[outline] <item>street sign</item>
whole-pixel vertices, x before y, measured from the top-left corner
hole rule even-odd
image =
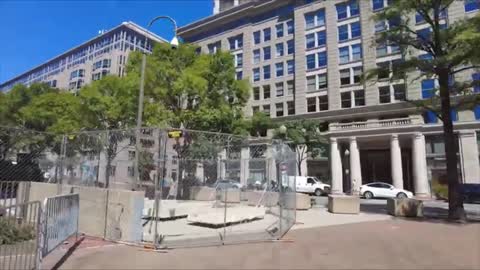
[[[173,130],[168,132],[168,137],[171,138],[179,138],[183,136],[183,131],[179,130]]]

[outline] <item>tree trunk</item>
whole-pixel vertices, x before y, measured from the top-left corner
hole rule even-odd
[[[448,218],[454,220],[465,220],[466,217],[463,205],[463,198],[460,192],[459,186],[458,169],[457,145],[456,138],[454,133],[452,119],[450,114],[451,110],[449,86],[449,75],[448,71],[444,71],[439,74],[440,93],[441,103],[441,114],[443,123],[444,139],[447,168],[448,188],[449,213]]]

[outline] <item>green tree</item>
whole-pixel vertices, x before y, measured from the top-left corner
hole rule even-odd
[[[463,206],[463,200],[459,190],[459,184],[457,164],[458,159],[451,114],[452,109],[459,109],[470,108],[479,103],[479,95],[472,95],[472,81],[455,82],[455,76],[466,71],[479,68],[479,54],[478,45],[480,41],[480,20],[478,15],[473,18],[456,21],[447,25],[442,22],[443,15],[455,0],[418,0],[414,1],[393,1],[383,10],[379,12],[374,16],[375,21],[389,22],[389,28],[376,36],[376,44],[395,44],[399,46],[406,57],[404,61],[394,65],[392,69],[392,79],[403,78],[414,80],[425,78],[434,78],[438,80],[439,87],[430,94],[431,98],[420,100],[410,101],[419,107],[436,113],[443,124],[449,194],[449,219],[466,219],[465,212]],[[428,33],[424,31],[415,31],[415,22],[411,22],[412,14],[417,14],[423,18],[430,29]],[[368,73],[367,78],[371,79],[383,70],[375,69]],[[413,78],[404,76],[418,71],[420,75]],[[418,51],[420,55],[428,55],[428,57],[415,56]]]
[[[317,121],[307,120],[301,120],[299,121],[289,122],[275,131],[274,138],[279,139],[284,139],[288,143],[292,150],[296,152],[297,167],[299,175],[302,175],[302,164],[306,161],[308,157],[315,158],[325,154],[328,144],[326,138],[320,133],[325,130],[324,124]],[[284,128],[284,130],[279,130]]]

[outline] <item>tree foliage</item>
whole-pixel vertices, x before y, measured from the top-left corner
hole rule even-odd
[[[448,9],[455,1],[451,0],[431,0],[401,1],[397,0],[391,2],[385,9],[377,13],[373,18],[378,22],[388,22],[389,28],[376,36],[376,44],[394,44],[399,46],[404,56],[403,60],[394,64],[391,71],[391,80],[405,78],[408,83],[421,79],[436,78],[439,86],[421,100],[408,99],[408,101],[425,110],[434,111],[443,122],[444,140],[446,150],[447,170],[449,185],[449,217],[453,219],[465,219],[465,213],[463,207],[462,197],[459,191],[459,184],[457,163],[456,146],[451,115],[451,110],[471,109],[480,103],[480,95],[473,93],[472,86],[478,83],[471,80],[456,80],[456,76],[461,77],[465,72],[480,68],[478,45],[480,41],[480,15],[470,18],[461,19],[452,23],[447,22],[445,15]],[[423,18],[429,30],[417,31],[414,24],[411,20],[413,14]],[[380,68],[367,72],[367,79],[374,79],[378,73],[384,71]]]
[[[285,139],[297,156],[297,163],[298,173],[302,176],[302,163],[306,161],[308,157],[315,158],[321,156],[325,156],[328,147],[328,143],[325,137],[320,133],[325,129],[324,124],[317,121],[309,120],[301,120],[299,121],[289,122],[284,125],[286,129],[286,133],[283,134],[280,130],[276,130],[274,137],[278,139]]]

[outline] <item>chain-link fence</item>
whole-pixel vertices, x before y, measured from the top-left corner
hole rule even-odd
[[[295,154],[283,142],[267,140],[255,142],[245,137],[209,132],[186,130],[173,130],[154,128],[81,132],[59,135],[5,128],[0,128],[0,148],[2,152],[0,178],[5,181],[34,181],[31,189],[37,188],[55,190],[56,195],[75,192],[80,194],[80,231],[109,239],[133,242],[151,242],[157,247],[186,246],[272,239],[280,238],[295,223],[295,181],[296,165]],[[36,198],[39,192],[30,191],[29,195]]]

